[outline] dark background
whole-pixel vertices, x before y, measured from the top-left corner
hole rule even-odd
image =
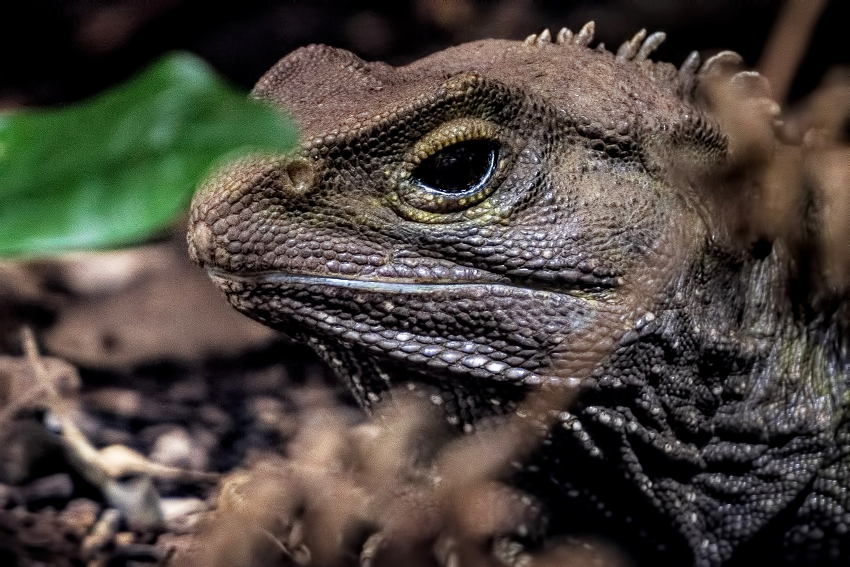
[[[487,37],[520,38],[549,26],[555,32],[564,25],[576,30],[591,18],[597,22],[597,38],[613,49],[642,27],[668,32],[668,39],[654,57],[678,64],[694,49],[707,53],[723,49],[737,50],[751,66],[756,64],[782,2],[762,0],[705,0],[696,2],[677,0],[572,0],[394,0],[390,1],[270,0],[26,0],[7,2],[0,15],[0,108],[62,104],[86,97],[123,80],[167,50],[188,50],[203,57],[232,82],[246,90],[279,58],[301,45],[317,42],[349,49],[366,59],[402,64],[451,44]],[[846,27],[850,19],[850,1],[831,0],[820,19],[789,97],[797,100],[817,86],[827,68],[850,61]]]

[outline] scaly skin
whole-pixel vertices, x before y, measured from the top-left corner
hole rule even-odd
[[[850,426],[847,409],[848,350],[846,308],[812,293],[799,274],[798,247],[782,240],[742,240],[728,212],[729,197],[756,183],[746,167],[755,152],[727,127],[729,116],[713,112],[717,85],[730,85],[768,131],[758,156],[770,155],[776,143],[769,131],[774,109],[757,77],[730,69],[729,53],[705,64],[697,74],[693,58],[681,70],[645,59],[658,36],[638,36],[614,54],[588,48],[588,28],[578,35],[536,36],[525,42],[486,40],[455,47],[399,68],[364,62],[348,52],[314,45],[289,54],[261,79],[253,94],[291,113],[302,130],[303,146],[289,156],[253,156],[234,163],[199,189],[192,205],[189,252],[242,312],[313,346],[367,407],[391,386],[410,382],[438,389],[450,423],[471,425],[482,416],[509,412],[538,385],[582,391],[516,481],[547,504],[553,532],[598,534],[618,542],[640,563],[704,566],[762,561],[838,565],[850,559]],[[468,148],[482,161],[480,183],[465,190],[443,190],[427,180],[427,158],[470,140],[490,140]]]

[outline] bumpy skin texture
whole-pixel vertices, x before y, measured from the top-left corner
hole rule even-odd
[[[582,40],[549,41],[548,34],[535,42],[486,40],[455,47],[399,68],[364,62],[348,52],[323,46],[305,47],[284,58],[260,80],[253,94],[291,113],[301,128],[303,147],[289,156],[252,156],[232,165],[200,188],[193,203],[189,237],[190,253],[243,313],[312,345],[343,378],[366,407],[394,384],[426,384],[440,392],[450,423],[471,424],[485,415],[508,412],[540,384],[582,391],[516,481],[547,504],[552,531],[599,534],[620,543],[640,563],[687,565],[745,564],[751,560],[825,565],[844,564],[850,557],[850,441],[847,324],[832,309],[815,310],[798,284],[789,245],[742,246],[724,217],[723,199],[748,183],[734,144],[711,111],[711,89],[699,87],[720,65],[697,72],[635,57],[636,46],[622,48],[619,56],[585,47]],[[480,186],[459,194],[423,186],[417,169],[430,155],[467,140],[491,140],[496,158]]]

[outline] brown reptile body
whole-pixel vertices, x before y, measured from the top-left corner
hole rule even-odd
[[[577,33],[541,34],[524,42],[485,40],[450,48],[400,68],[362,61],[351,53],[323,46],[305,47],[284,58],[258,82],[253,95],[291,113],[301,130],[303,145],[290,155],[245,157],[205,183],[193,201],[189,250],[240,311],[313,346],[367,407],[392,386],[409,383],[436,390],[450,423],[471,426],[483,416],[512,413],[531,391],[581,392],[574,406],[558,409],[549,437],[515,481],[545,502],[554,532],[598,534],[618,541],[639,563],[701,566],[743,564],[753,560],[837,566],[850,558],[850,436],[846,382],[850,373],[846,300],[811,288],[799,274],[805,239],[784,239],[745,229],[735,203],[760,187],[759,167],[780,147],[774,133],[777,109],[761,76],[740,69],[740,58],[726,51],[701,65],[694,55],[679,68],[646,59],[664,36],[639,34],[615,53],[589,47],[592,25]]]

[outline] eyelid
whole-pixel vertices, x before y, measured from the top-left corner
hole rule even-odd
[[[479,139],[487,139],[498,140],[500,132],[496,124],[482,119],[474,118],[460,118],[443,124],[417,141],[406,158],[412,169],[421,164],[424,160],[449,146],[465,141]]]

